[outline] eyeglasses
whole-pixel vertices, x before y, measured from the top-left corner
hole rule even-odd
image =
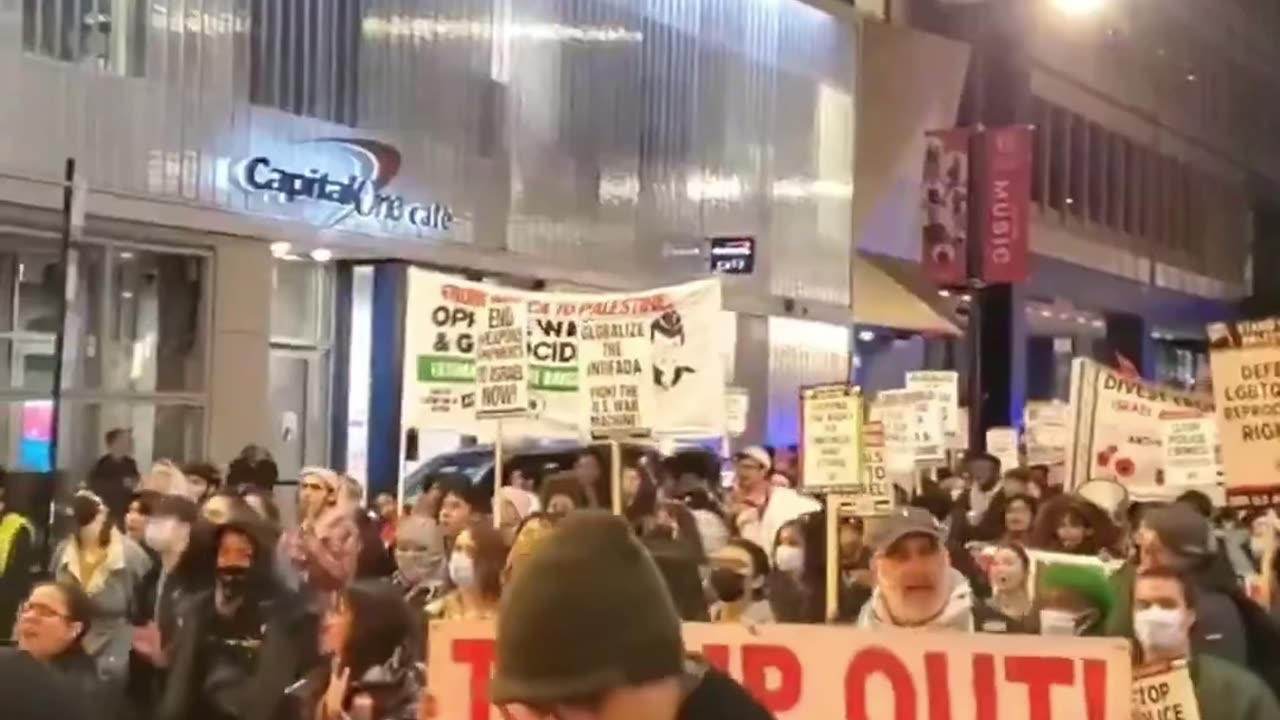
[[[70,620],[69,616],[47,605],[29,602],[25,602],[19,606],[19,615],[30,615],[42,620],[60,619],[65,620]]]

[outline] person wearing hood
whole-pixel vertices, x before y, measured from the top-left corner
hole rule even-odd
[[[859,627],[870,629],[889,627],[908,629],[933,629],[969,632],[1009,632],[1015,626],[1011,620],[985,604],[975,601],[970,585],[961,573],[951,567],[943,530],[928,511],[913,506],[894,509],[893,514],[879,520],[871,538],[873,572],[876,582],[870,599],[863,607],[856,622]]]
[[[624,520],[601,511],[583,511],[566,517],[532,554],[506,590],[497,625],[495,673],[490,688],[490,700],[509,718],[643,718],[650,720],[765,720],[773,716],[732,678],[700,659],[686,656],[679,616],[659,569]],[[563,578],[590,578],[591,582],[565,582]]]
[[[1207,519],[1185,504],[1175,503],[1148,511],[1143,517],[1140,531],[1136,535],[1138,559],[1115,574],[1116,593],[1125,603],[1132,595],[1132,584],[1137,573],[1156,568],[1167,568],[1189,575],[1195,583],[1198,597],[1197,619],[1192,635],[1192,648],[1196,653],[1212,655],[1243,666],[1280,668],[1280,657],[1263,659],[1255,653],[1275,654],[1266,638],[1280,634],[1266,613],[1244,595],[1224,554],[1220,552]],[[1112,623],[1111,635],[1129,635],[1130,608],[1122,607],[1119,613],[1123,618]]]
[[[187,599],[169,655],[170,671],[156,715],[157,720],[272,720],[287,716],[286,692],[295,681],[315,666],[318,650],[316,618],[296,596],[282,588],[274,572],[271,552],[259,529],[253,523],[233,521],[214,530],[212,556],[200,559],[207,571],[215,577],[214,586]]]
[[[1280,705],[1266,686],[1248,669],[1209,655],[1194,653],[1192,646],[1193,628],[1197,619],[1197,594],[1194,582],[1173,570],[1166,568],[1150,568],[1138,573],[1134,582],[1132,602],[1133,610],[1132,620],[1139,652],[1138,660],[1144,666],[1157,666],[1182,659],[1188,660],[1190,677],[1201,717],[1210,717],[1214,720],[1273,720],[1280,717]]]

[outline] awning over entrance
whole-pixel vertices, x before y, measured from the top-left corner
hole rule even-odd
[[[854,322],[858,325],[869,325],[928,334],[959,336],[962,332],[950,311],[937,293],[919,274],[918,265],[909,261],[859,252],[853,267]]]

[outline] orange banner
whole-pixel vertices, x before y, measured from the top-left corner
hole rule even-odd
[[[1121,639],[1044,638],[1031,635],[962,634],[947,632],[866,631],[836,626],[763,625],[754,628],[690,623],[684,625],[685,646],[730,674],[781,720],[844,718],[851,720],[1130,720],[1132,677],[1128,645]],[[488,703],[488,689],[496,658],[492,624],[480,622],[436,622],[430,627],[428,681],[436,717],[445,720],[497,720],[502,716]]]

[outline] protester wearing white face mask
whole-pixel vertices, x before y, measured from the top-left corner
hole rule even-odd
[[[501,593],[501,579],[506,560],[507,549],[500,533],[489,523],[480,521],[472,523],[458,534],[448,560],[448,578],[452,590],[442,598],[427,605],[427,614],[434,619],[488,619],[496,617]]]
[[[1173,570],[1166,568],[1150,568],[1139,572],[1134,582],[1132,602],[1134,631],[1140,650],[1140,665],[1155,665],[1183,658],[1188,658],[1190,675],[1202,717],[1217,720],[1273,720],[1280,717],[1280,705],[1268,687],[1249,670],[1207,654],[1194,654],[1191,650],[1191,630],[1196,620],[1194,585]]]
[[[1114,597],[1105,572],[1101,568],[1071,564],[1051,564],[1042,569],[1037,579],[1039,587],[1037,595],[1039,634],[1044,635],[1095,637],[1102,636],[1108,618],[1115,604]]]

